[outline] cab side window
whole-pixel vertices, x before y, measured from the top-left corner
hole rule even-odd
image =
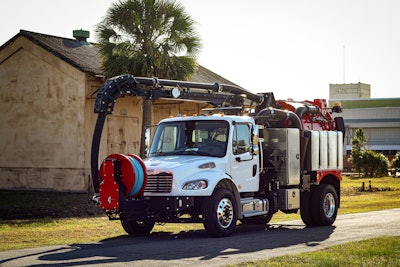
[[[242,154],[248,152],[250,152],[251,144],[251,133],[250,128],[248,124],[237,124],[234,126],[233,139],[233,154],[236,155]]]

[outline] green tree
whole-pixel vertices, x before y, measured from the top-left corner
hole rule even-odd
[[[111,6],[103,20],[97,25],[96,30],[99,39],[98,44],[104,73],[108,77],[129,73],[135,76],[144,76],[184,80],[196,71],[196,58],[201,46],[199,38],[194,28],[194,22],[186,12],[182,5],[171,0],[120,0]]]
[[[361,159],[359,163],[360,171],[362,170],[364,173],[364,177],[368,177],[368,176],[372,177],[373,175],[373,171],[375,168],[374,164],[375,166],[374,152],[371,150],[365,150],[361,155]]]
[[[352,142],[352,146],[351,155],[349,159],[349,160],[353,165],[354,169],[360,174],[361,172],[363,161],[363,154],[366,150],[365,145],[367,140],[365,136],[365,134],[362,128],[358,128],[355,132],[354,136],[351,141]]]
[[[371,150],[367,150],[362,153],[361,168],[364,172],[365,173],[365,177],[379,177],[386,176],[388,172],[388,159],[381,153],[377,153]]]
[[[388,174],[389,166],[389,162],[388,158],[381,153],[376,153],[375,157],[377,162],[378,162],[378,166],[376,172],[376,176],[380,177],[389,175]]]

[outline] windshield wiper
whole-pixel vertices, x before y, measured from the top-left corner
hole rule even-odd
[[[212,155],[208,153],[203,151],[193,150],[188,150],[184,151],[181,151],[173,154],[176,155],[193,155],[208,156],[212,156]]]
[[[157,152],[150,153],[151,156],[164,156],[165,154],[165,153],[161,151],[157,151]]]

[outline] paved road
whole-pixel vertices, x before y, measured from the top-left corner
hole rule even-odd
[[[333,227],[325,227],[305,228],[301,221],[294,221],[272,224],[269,228],[258,226],[245,226],[239,227],[233,236],[226,238],[208,238],[204,231],[185,232],[180,234],[156,233],[146,237],[119,238],[98,243],[56,246],[0,252],[0,266],[74,266],[79,265],[128,266],[208,266],[220,266],[254,260],[265,259],[270,257],[307,251],[314,251],[337,244],[381,236],[391,236],[400,235],[400,208],[382,211],[354,214],[339,215]]]

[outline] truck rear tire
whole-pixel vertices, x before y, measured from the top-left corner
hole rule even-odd
[[[150,233],[154,226],[155,222],[151,220],[147,221],[128,220],[126,216],[122,215],[121,218],[121,224],[124,230],[130,235],[147,235]]]
[[[311,204],[311,213],[313,224],[319,226],[328,226],[333,224],[336,219],[337,214],[338,210],[338,198],[337,193],[335,189],[332,185],[328,184],[321,184],[315,188],[315,190],[312,195]]]
[[[224,188],[216,188],[211,197],[206,198],[203,204],[203,211],[204,227],[208,235],[215,237],[223,237],[230,236],[234,231],[236,226],[237,218],[237,206],[235,198],[232,192]]]
[[[308,191],[310,192],[304,191],[306,192],[301,192],[300,199],[300,212],[301,218],[303,222],[306,226],[314,226],[315,224],[312,219],[311,198],[311,196],[313,191]]]

